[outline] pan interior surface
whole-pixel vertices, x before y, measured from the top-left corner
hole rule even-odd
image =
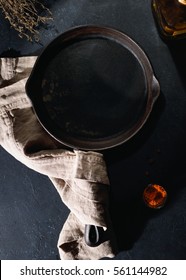
[[[100,141],[111,138],[117,135],[125,133],[133,127],[144,114],[148,97],[145,73],[143,68],[137,57],[127,48],[115,40],[99,37],[87,37],[80,40],[73,40],[61,47],[48,63],[43,75],[41,84],[42,100],[47,116],[55,128],[54,136],[63,141],[63,137],[67,143],[71,139],[86,141]]]

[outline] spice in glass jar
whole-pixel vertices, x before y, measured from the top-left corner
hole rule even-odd
[[[145,189],[143,193],[143,198],[146,205],[151,208],[158,209],[164,206],[165,202],[167,198],[167,193],[165,189],[161,186],[157,184],[149,184]]]

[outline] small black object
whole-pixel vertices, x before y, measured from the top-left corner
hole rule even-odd
[[[104,231],[102,227],[97,226],[93,225],[85,225],[85,236],[84,236],[86,244],[91,247],[95,247],[99,245],[101,243],[103,236]]]

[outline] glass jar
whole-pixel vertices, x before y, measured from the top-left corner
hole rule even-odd
[[[173,39],[186,37],[186,0],[152,0],[152,7],[153,13],[155,18],[161,35],[165,38]]]

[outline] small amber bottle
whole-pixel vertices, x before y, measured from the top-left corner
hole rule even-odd
[[[160,31],[160,33],[164,38],[173,39],[182,38],[186,38],[186,0],[152,0],[152,9]]]

